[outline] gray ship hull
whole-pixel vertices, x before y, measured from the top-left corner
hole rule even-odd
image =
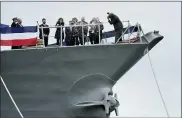
[[[1,75],[6,85],[20,110],[24,117],[25,118],[54,118],[69,117],[77,118],[81,117],[104,118],[106,117],[105,111],[103,106],[81,107],[76,107],[75,104],[83,101],[101,101],[106,93],[109,93],[116,82],[133,66],[146,54],[146,49],[151,50],[157,43],[163,39],[162,35],[151,32],[145,35],[148,41],[143,36],[142,39],[143,43],[139,42],[128,44],[99,45],[67,47],[62,47],[58,48],[52,47],[44,49],[31,49],[21,50],[5,51],[1,52]],[[1,81],[1,118],[21,118],[11,100]]]

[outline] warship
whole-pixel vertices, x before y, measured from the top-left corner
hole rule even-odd
[[[1,81],[1,118],[78,118],[106,118],[110,117],[110,113],[115,110],[118,116],[118,111],[119,101],[117,98],[117,92],[114,97],[117,103],[111,111],[111,104],[107,104],[111,101],[108,97],[114,93],[112,89],[116,82],[159,42],[164,38],[158,31],[154,30],[145,34],[142,29],[141,25],[137,25],[129,26],[123,29],[123,35],[128,34],[137,33],[137,37],[110,44],[98,44],[75,46],[56,46],[52,45],[47,47],[39,48],[29,48],[1,51],[1,69],[0,73]],[[112,31],[104,32],[102,39],[114,37],[114,30]],[[31,32],[32,27],[23,27],[27,32]],[[8,32],[8,27],[5,32],[1,27],[1,34]]]

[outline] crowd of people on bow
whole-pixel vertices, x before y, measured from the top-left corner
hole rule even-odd
[[[63,40],[64,40],[67,46],[80,45],[84,45],[85,42],[89,42],[92,44],[99,44],[102,38],[103,38],[102,33],[104,26],[102,22],[101,23],[98,17],[91,18],[93,19],[89,22],[90,23],[86,22],[85,17],[81,17],[80,21],[75,17],[69,21],[69,27],[61,27],[61,26],[65,26],[65,23],[63,18],[59,18],[55,25],[56,26],[57,26],[54,38],[57,40],[56,44],[59,45],[63,42]],[[107,12],[108,16],[107,18],[109,23],[114,26],[115,32],[115,42],[119,37],[121,42],[122,38],[121,36],[122,34],[123,25],[119,18],[119,17],[112,13],[108,13]],[[44,40],[44,44],[46,48],[48,45],[49,36],[50,32],[50,28],[48,24],[47,26],[46,19],[44,18],[42,19],[42,23],[43,24],[39,25],[39,38]],[[22,22],[20,18],[13,18],[13,22],[11,26],[12,27],[22,27]],[[15,48],[13,46],[12,49],[14,49],[21,48],[21,46],[15,46]]]
[[[90,22],[91,25],[88,26],[88,22],[85,21],[85,17],[82,17],[79,22],[78,20],[75,16],[72,20],[69,21],[69,27],[62,27],[62,31],[60,26],[66,26],[63,18],[59,18],[55,26],[59,26],[60,27],[57,27],[55,34],[55,36],[54,36],[57,41],[56,44],[59,45],[61,44],[61,39],[62,39],[62,43],[64,39],[67,46],[79,45],[83,45],[84,43],[85,42],[90,41],[92,45],[93,44],[98,44],[99,42],[99,36],[101,40],[102,38],[102,32],[104,28],[103,23],[102,24],[99,20],[99,18],[94,17]],[[48,46],[48,39],[50,31],[49,25],[46,24],[46,19],[44,18],[42,19],[42,23],[39,27],[39,35],[40,39],[44,39],[45,46]],[[100,26],[98,25],[95,24],[100,24]],[[43,29],[40,27],[44,27]],[[99,30],[100,28],[100,32],[99,34]],[[42,34],[43,32],[43,36]],[[100,37],[99,35],[100,33]],[[61,37],[62,35],[62,38]]]

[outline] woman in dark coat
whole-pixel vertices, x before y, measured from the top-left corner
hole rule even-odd
[[[57,43],[55,44],[60,45],[61,37],[61,28],[57,28],[56,30],[55,37],[57,39]],[[63,18],[59,18],[56,24],[56,26],[60,26],[64,26],[64,23]],[[64,34],[63,27],[62,28],[62,42],[64,38]]]

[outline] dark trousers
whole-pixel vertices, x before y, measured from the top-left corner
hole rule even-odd
[[[115,44],[117,42],[120,37],[120,40],[118,41],[122,41],[122,30],[118,30],[120,31],[115,31]]]
[[[12,46],[11,50],[12,49],[21,49],[23,47],[21,46]]]
[[[99,35],[94,33],[90,33],[89,37],[90,39],[91,44],[99,44]],[[100,38],[101,38],[101,37],[100,36]]]
[[[56,45],[60,45],[60,40],[62,39],[58,38],[57,39]]]
[[[57,39],[56,45],[61,45],[61,40],[62,39],[58,38]],[[62,40],[62,45],[63,43],[63,38]]]
[[[65,40],[66,46],[70,46],[71,44],[71,35],[70,37],[69,35],[65,37]]]
[[[56,46],[57,45],[61,45],[61,39],[59,38],[57,38]],[[62,38],[62,43],[63,43],[63,39]]]
[[[48,37],[44,37],[44,44],[46,48],[48,45]]]
[[[72,39],[73,45],[79,45],[79,41],[78,38],[80,37],[76,36],[73,36]]]
[[[78,36],[66,36],[65,41],[67,46],[79,45]]]
[[[19,46],[12,46],[11,50],[12,49],[19,49]]]
[[[61,43],[61,37],[59,36],[55,37],[57,40],[56,45],[60,45]],[[62,33],[62,43],[63,43],[64,35],[64,33]]]
[[[80,35],[79,38],[80,44],[83,45],[83,41],[84,41],[85,44],[86,41],[86,36],[84,36],[84,40],[82,37],[82,35]]]

